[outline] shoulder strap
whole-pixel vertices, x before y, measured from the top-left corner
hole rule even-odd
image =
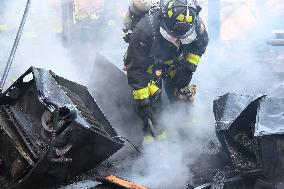
[[[153,14],[154,14],[153,10],[150,9],[148,13],[149,20],[149,24],[150,24],[152,30],[153,40],[155,40],[157,36],[157,34],[156,27],[157,27],[156,24],[158,23],[154,23],[154,19]]]
[[[154,14],[158,12],[157,11],[149,10],[148,14],[149,20],[149,24],[151,28],[153,39],[152,40],[152,44],[150,52],[150,57],[154,59],[155,61],[158,57],[157,58],[158,42],[159,44],[158,36],[158,32],[157,28],[159,28],[158,25],[158,20],[154,20]]]

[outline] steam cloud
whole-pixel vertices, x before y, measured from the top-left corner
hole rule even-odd
[[[190,165],[198,162],[197,158],[208,143],[209,138],[214,138],[214,125],[215,121],[213,116],[212,103],[215,98],[228,92],[233,92],[251,95],[268,93],[273,96],[279,95],[279,84],[282,79],[272,76],[283,59],[278,55],[282,52],[283,56],[283,48],[267,46],[266,41],[269,37],[273,29],[278,29],[281,19],[276,7],[270,5],[275,5],[284,6],[278,1],[265,1],[266,3],[260,4],[255,1],[242,1],[238,2],[228,2],[232,13],[231,17],[223,17],[221,27],[223,36],[229,31],[231,35],[238,37],[241,33],[243,38],[235,38],[234,41],[225,41],[220,44],[212,39],[206,53],[202,58],[202,61],[194,75],[193,83],[197,84],[198,92],[194,103],[188,106],[179,104],[173,107],[168,107],[160,123],[166,129],[169,134],[169,138],[165,141],[160,141],[149,144],[144,144],[143,154],[134,165],[131,173],[130,180],[136,181],[141,184],[154,188],[161,189],[183,188],[186,184],[191,182],[192,175],[190,171]],[[243,31],[238,25],[242,21],[255,24],[245,27]],[[250,10],[251,17],[244,17],[242,10]],[[270,7],[269,15],[262,13]],[[232,24],[230,27],[226,24],[230,22]]]
[[[177,104],[172,107],[167,107],[160,123],[166,130],[168,134],[168,139],[143,145],[143,155],[134,162],[132,168],[121,174],[125,175],[127,179],[153,188],[164,189],[183,188],[192,178],[189,166],[202,151],[208,137],[214,136],[214,119],[212,109],[212,102],[216,97],[229,91],[254,95],[258,93],[269,93],[277,95],[277,85],[282,80],[271,76],[271,60],[279,54],[279,49],[266,46],[265,41],[273,29],[278,29],[281,20],[277,11],[279,7],[284,6],[281,0],[270,0],[258,5],[255,0],[251,0],[246,4],[241,0],[241,5],[231,4],[231,10],[235,11],[253,8],[252,17],[241,17],[233,15],[229,21],[237,24],[227,28],[222,27],[222,34],[237,32],[236,36],[240,36],[238,32],[242,33],[242,28],[238,28],[238,20],[251,19],[248,26],[244,26],[245,30],[242,41],[231,43],[226,43],[219,44],[212,40],[194,76],[193,83],[197,83],[198,91],[194,103],[189,105]],[[54,1],[33,1],[24,30],[23,36],[20,42],[8,80],[8,84],[31,66],[40,67],[53,70],[57,74],[80,83],[87,84],[92,73],[88,71],[88,65],[94,57],[94,51],[100,51],[111,60],[121,69],[122,53],[126,47],[122,40],[122,34],[108,34],[107,38],[97,50],[91,45],[81,43],[80,35],[72,41],[77,44],[76,51],[83,49],[81,65],[75,65],[72,55],[62,44],[59,36],[56,32],[61,21],[61,11]],[[5,19],[0,21],[9,24],[9,32],[0,32],[0,70],[3,70],[15,37],[25,5],[25,1],[8,0],[3,2],[8,9],[14,11],[6,11]],[[117,23],[116,28],[122,27],[122,20]],[[227,27],[225,18],[222,18],[223,26]],[[268,9],[269,14],[263,14],[263,10]],[[284,58],[280,56],[278,60],[283,62]],[[113,41],[118,41],[114,48]]]
[[[51,70],[60,75],[74,81],[87,83],[84,80],[84,75],[80,76],[78,73],[78,68],[75,64],[70,53],[63,45],[60,39],[61,23],[62,22],[61,18],[60,1],[55,0],[51,1],[32,1],[20,42],[16,53],[6,85],[6,88],[25,71],[31,66],[43,68]],[[17,32],[26,3],[26,1],[17,1],[14,0],[10,1],[3,1],[6,5],[6,9],[11,11],[5,11],[4,20],[1,20],[3,24],[7,25],[7,31],[1,32],[0,45],[2,50],[0,54],[1,60],[1,70],[5,66]]]

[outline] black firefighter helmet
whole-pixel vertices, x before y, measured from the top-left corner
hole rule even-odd
[[[196,2],[195,0],[162,0],[160,1],[161,13],[161,25],[164,30],[169,34],[174,37],[178,38],[183,39],[189,36],[193,31],[195,27],[195,20],[200,8]]]

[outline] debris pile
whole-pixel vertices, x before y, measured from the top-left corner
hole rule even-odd
[[[1,188],[33,188],[54,186],[65,180],[97,167],[124,146],[116,132],[96,102],[85,87],[65,79],[45,70],[31,67],[28,71],[21,76],[16,82],[0,96],[0,180]],[[220,188],[224,189],[278,188],[284,180],[284,120],[284,99],[280,98],[264,96],[251,96],[228,93],[215,100],[213,109],[216,121],[216,135],[218,139],[219,147],[211,141],[207,148],[213,148],[197,160],[192,168],[193,182],[186,188]],[[147,188],[147,187],[127,181],[113,175],[103,177],[101,172],[91,175],[97,188]],[[122,122],[117,124],[120,132],[129,127],[123,127]],[[119,104],[119,98],[113,98],[115,104],[123,107],[123,104]],[[109,174],[114,167],[110,167],[105,173]],[[113,110],[106,108],[110,116]],[[130,152],[122,152],[124,158]],[[110,102],[101,99],[104,105]],[[114,123],[119,117],[112,117]],[[125,132],[129,137],[131,133]],[[118,74],[118,78],[122,76]]]
[[[41,69],[31,67],[28,71],[21,76],[16,82],[1,95],[0,100],[0,133],[1,137],[0,150],[0,159],[1,165],[0,180],[1,188],[7,187],[16,188],[37,188],[43,186],[54,186],[54,184],[92,168],[96,167],[118,150],[123,147],[123,142],[117,138],[117,134],[96,103],[85,87],[55,75],[54,73]]]
[[[216,155],[215,159],[223,159],[222,164],[218,164],[215,168],[216,172],[212,174],[210,179],[204,172],[204,179],[211,182],[199,187],[200,188],[215,188],[217,185],[223,189],[240,188],[248,189],[255,188],[279,188],[284,180],[284,147],[284,99],[280,98],[261,96],[255,97],[244,95],[229,93],[214,101],[214,113],[216,121],[216,134],[221,144],[220,150]],[[223,172],[224,174],[219,178],[215,176]]]

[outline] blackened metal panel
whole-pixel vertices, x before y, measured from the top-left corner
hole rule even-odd
[[[256,126],[254,135],[256,136],[271,135],[280,134],[284,134],[284,98],[266,97],[260,101],[260,102],[259,106]]]
[[[258,150],[257,158],[259,164],[263,170],[266,177],[274,180],[274,183],[277,183],[277,181],[283,180],[284,166],[284,98],[269,97],[265,97],[260,101],[258,110],[257,121],[255,128],[255,132],[254,135],[258,142],[257,144]]]
[[[97,133],[83,127],[79,127],[75,124],[73,124],[67,128],[61,136],[64,138],[64,135],[70,135],[66,133],[72,134],[68,142],[73,145],[71,149],[65,156],[72,158],[72,162],[66,163],[53,163],[48,160],[47,153],[42,157],[28,174],[23,180],[23,182],[17,184],[14,188],[33,188],[48,187],[54,186],[54,184],[66,179],[68,175],[69,176],[74,176],[97,166],[110,156],[116,151],[122,147],[121,143],[114,142],[112,140],[102,136],[101,134]],[[39,180],[42,182],[35,182],[35,180]]]
[[[49,102],[53,103],[59,107],[63,107],[68,105],[72,106],[72,102],[61,89],[58,85],[54,79],[49,73],[47,70],[34,68],[32,70],[34,75],[34,79],[36,83],[37,90],[39,93],[39,97],[41,101],[45,104]],[[50,106],[52,107],[48,107],[53,111],[55,107]]]
[[[256,98],[251,96],[235,94],[228,93],[219,99],[214,102],[214,111],[216,122],[216,134],[224,150],[230,158],[232,165],[238,170],[249,170],[257,168],[256,152],[256,148],[254,144],[254,140],[253,135],[254,131],[254,127],[256,120],[257,109],[259,101],[262,97]]]
[[[86,119],[86,114],[88,117],[88,108],[84,109],[79,109],[82,105],[76,106],[63,89],[64,86],[59,86],[55,80],[48,71],[32,67],[24,74],[5,92],[1,98],[12,98],[13,103],[4,107],[12,124],[10,125],[13,129],[17,128],[17,132],[23,141],[35,154],[32,159],[35,159],[35,163],[25,176],[23,180],[14,187],[18,188],[38,188],[39,185],[44,186],[47,184],[53,184],[71,175],[75,175],[81,172],[95,167],[105,160],[122,147],[123,145],[119,139],[115,140],[102,128],[97,128],[92,126],[97,115],[95,114],[91,118],[93,122],[89,123]],[[58,130],[54,133],[47,133],[48,131],[43,129],[42,120],[43,113],[48,112],[54,117],[54,112],[65,107],[76,112],[77,116],[74,116],[74,121],[61,120],[66,123],[62,130]],[[56,155],[55,151],[67,146],[72,146],[64,155]],[[73,162],[55,161],[64,156],[72,160]],[[23,78],[30,74],[34,77],[30,81],[24,82]],[[89,102],[95,103],[89,94]],[[54,134],[55,138],[51,137]]]
[[[4,109],[6,112],[7,117],[9,117],[14,126],[18,131],[27,147],[32,152],[30,152],[33,156],[34,159],[39,159],[48,146],[48,139],[45,139],[42,135],[42,120],[41,120],[43,112],[48,110],[38,99],[38,92],[36,88],[35,82],[29,86],[25,90],[21,92],[21,95],[19,95],[15,104],[10,106],[6,106]]]
[[[217,131],[224,130],[228,130],[231,125],[237,118],[247,107],[247,106],[255,100],[255,97],[244,95],[231,93],[227,93],[216,100],[214,102],[213,109],[215,117],[216,123],[216,129]]]
[[[142,143],[143,138],[143,130],[142,132],[143,125],[141,120],[136,112],[135,103],[133,99],[131,86],[129,87],[126,74],[124,73],[105,57],[98,53],[96,53],[95,59],[90,67],[92,74],[89,79],[89,83],[88,85],[93,96],[95,97],[96,101],[115,128],[119,135],[123,136],[129,139],[136,144]]]
[[[73,103],[67,96],[59,86],[55,80],[47,70],[35,68],[32,68],[33,73],[34,75],[34,79],[36,83],[38,93],[38,97],[40,101],[44,104],[52,111],[57,107],[67,107],[68,109],[72,109],[77,110],[78,116],[76,117],[76,121],[81,125],[85,127],[89,128],[90,126],[82,116]],[[54,105],[56,106],[55,108]]]
[[[266,177],[271,179],[280,180],[284,178],[284,135],[271,135],[267,136],[262,136],[258,137],[258,142],[259,140],[258,147],[260,152],[258,155],[258,161],[260,164],[263,170]]]
[[[13,184],[16,180],[22,178],[30,167],[34,165],[34,161],[31,158],[27,148],[23,144],[20,137],[11,125],[12,123],[3,111],[3,107],[0,107],[0,188],[6,188],[6,186]]]
[[[71,81],[65,79],[56,75],[53,75],[53,77],[56,81],[61,87],[63,91],[64,90],[71,100],[75,100],[76,96],[80,97],[76,99],[80,100],[84,108],[88,109],[89,113],[91,113],[100,124],[101,124],[111,137],[117,136],[117,132],[113,129],[111,125],[94,98],[91,95],[86,87]],[[74,93],[73,95],[70,93]],[[73,103],[77,103],[75,102],[73,101]]]
[[[284,98],[269,97],[265,97],[260,101],[258,109],[257,120],[255,127],[255,133],[254,133],[257,143],[257,157],[259,166],[262,168],[266,177],[278,180],[284,179]]]

